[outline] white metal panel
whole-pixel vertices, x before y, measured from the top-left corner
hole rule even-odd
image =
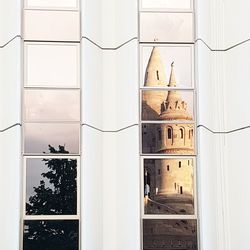
[[[81,161],[82,165],[81,178],[81,208],[82,222],[81,235],[82,249],[87,250],[89,249],[94,250],[98,250],[103,249],[103,202],[104,204],[103,195],[103,150],[103,142],[102,133],[86,126],[82,126],[82,150],[83,152]]]
[[[225,232],[226,230],[226,239],[228,243],[228,248],[226,249],[233,250],[238,249],[245,250],[249,250],[249,233],[250,215],[249,211],[250,201],[250,196],[248,195],[250,170],[249,166],[248,157],[250,154],[250,146],[249,142],[250,134],[250,129],[246,129],[239,131],[226,135],[225,139],[226,145],[226,163],[223,167],[224,171],[224,199],[226,203],[225,215],[227,216],[225,221],[226,225]]]
[[[224,60],[225,64],[224,75],[224,85],[225,107],[225,128],[227,131],[250,125],[249,99],[250,87],[250,66],[250,59],[249,55],[250,51],[250,44],[249,42],[237,47],[224,53]]]
[[[24,10],[23,34],[24,40],[52,41],[80,41],[80,12],[74,11],[56,11],[34,10]]]
[[[1,249],[10,249],[17,250],[19,249],[20,221],[21,209],[20,205],[21,195],[20,187],[21,187],[20,181],[22,176],[21,171],[21,128],[17,126],[0,134],[0,177],[0,195],[1,199],[0,214],[1,227],[0,228],[0,239]]]
[[[17,39],[11,43],[6,47],[4,49],[0,49],[0,130],[8,127],[16,123],[19,123],[21,118],[21,74],[21,42]]]
[[[21,20],[21,1],[17,0],[12,0],[4,1],[6,0],[1,0],[0,3],[0,46],[2,46],[12,39],[14,37],[17,35],[20,35],[21,29],[21,24],[20,26]]]
[[[134,41],[119,49],[114,51],[113,50],[103,51],[86,41],[83,47],[83,54],[84,54],[82,67],[83,71],[83,102],[84,104],[82,109],[83,121],[88,124],[104,130],[116,130],[133,124],[138,123],[138,101],[139,97],[138,88],[138,71],[137,48],[137,41]]]
[[[73,88],[75,87],[79,87],[80,75],[80,48],[79,44],[67,43],[25,43],[24,48],[25,48],[24,57],[24,86],[31,87],[69,87]]]
[[[99,45],[103,47],[110,48],[114,48],[119,46],[125,42],[129,40],[138,36],[137,21],[138,18],[137,13],[137,1],[133,0],[120,1],[114,0],[93,0],[89,1],[85,1],[82,7],[82,34],[92,40]]]

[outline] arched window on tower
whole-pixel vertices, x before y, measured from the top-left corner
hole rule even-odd
[[[193,129],[189,130],[189,138],[190,140],[193,136]]]
[[[160,80],[159,75],[159,71],[157,70],[156,72],[157,76],[157,80]]]
[[[182,128],[180,128],[180,138],[183,139],[184,139],[184,129]]]
[[[172,129],[170,128],[168,128],[168,139],[172,139]]]
[[[162,139],[161,134],[162,136],[161,132],[161,129],[159,129],[158,132],[158,140],[161,141]]]

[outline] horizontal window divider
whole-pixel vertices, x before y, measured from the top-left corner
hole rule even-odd
[[[54,158],[54,156],[67,156],[66,158],[80,157],[81,155],[80,153],[76,154],[71,154],[73,153],[68,154],[64,153],[66,154],[54,154],[50,153],[38,154],[22,153],[23,157],[29,158],[29,157],[33,158],[34,157],[42,158],[47,157],[45,158],[50,157]]]
[[[79,162],[80,160],[80,155],[78,154],[79,155],[67,154],[52,154],[48,155],[50,154],[38,155],[26,155],[28,154],[24,155],[23,154],[24,160],[29,159],[39,159],[43,158],[50,159],[64,159],[73,158],[78,160]]]
[[[38,89],[45,90],[77,90],[81,91],[81,90],[80,86],[74,87],[62,87],[58,86],[60,87],[52,86],[39,86],[33,85],[35,86],[29,86],[25,85],[23,86],[25,91],[25,89],[40,90]]]
[[[176,155],[166,156],[168,157],[164,156],[158,156],[160,155],[154,156],[149,156],[141,155],[141,157],[140,157],[142,161],[145,159],[159,160],[164,159],[162,160],[167,159],[192,159],[195,163],[196,161],[196,156],[190,156]],[[142,164],[143,166],[143,161]]]
[[[23,220],[80,220],[80,215],[24,215],[23,218]]]
[[[176,156],[178,157],[181,155],[176,154],[163,154],[157,153],[159,154],[155,153],[150,153],[152,154],[148,153],[141,153],[140,151],[140,157],[147,157],[152,158],[158,156],[167,157],[172,156]],[[181,156],[185,158],[186,157],[196,157],[197,155],[197,153],[192,154],[188,155],[190,154],[180,154],[182,155]]]
[[[56,6],[54,7],[49,7],[51,8],[46,7],[42,8],[44,7],[24,7],[24,10],[41,11],[61,11],[76,12],[80,12],[80,11],[79,7],[75,8],[57,8]]]
[[[187,88],[183,87],[175,87],[177,88],[171,87],[156,87],[158,86],[152,87],[146,87],[142,86],[144,87],[140,87],[140,90],[141,92],[146,91],[167,91],[165,92],[170,91],[184,91],[196,93],[196,91],[194,87]]]
[[[182,220],[181,219],[187,220],[192,219],[197,220],[197,215],[148,215],[144,214],[144,216],[142,213],[142,217],[143,221],[145,219],[160,219],[160,220],[164,219],[168,220],[166,219],[174,219],[174,220],[178,219]]]
[[[195,125],[196,123],[196,121],[194,120],[186,121],[188,120],[182,120],[184,121],[178,120],[142,120],[140,121],[141,125],[150,124],[190,124]]]
[[[49,43],[68,43],[75,44],[79,44],[81,43],[81,39],[79,36],[79,40],[69,41],[71,40],[65,40],[67,41],[63,40],[24,40],[24,43],[28,42],[37,43],[46,43],[44,44]]]
[[[189,45],[193,45],[195,44],[195,40],[191,42],[169,42],[163,41],[165,42],[155,41],[156,42],[150,41],[139,41],[139,44],[143,45],[144,44],[149,44],[154,45],[158,44],[162,45],[160,44],[164,44],[168,45],[166,44],[181,45],[186,45],[184,44]]]
[[[65,120],[59,121],[61,120],[54,120],[56,121],[50,120],[51,121],[47,120],[41,120],[43,121],[34,120],[24,120],[23,124],[28,123],[56,123],[61,124],[66,123],[64,124],[69,123],[77,123],[81,124],[81,121],[79,120],[75,120],[69,121],[70,120]]]
[[[139,14],[142,13],[167,13],[165,14],[172,13],[181,14],[186,13],[190,13],[194,14],[195,13],[193,9],[177,9],[161,8],[142,8],[141,6],[139,13]]]
[[[23,125],[28,124],[46,124],[44,123],[49,124],[70,124],[74,125],[78,124],[81,125],[81,122],[79,121],[54,121],[56,122],[52,121],[40,121],[42,122],[38,121],[39,122],[35,121],[30,121],[32,122],[23,122]]]

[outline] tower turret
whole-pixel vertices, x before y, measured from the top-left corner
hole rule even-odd
[[[166,100],[161,104],[161,113],[159,117],[160,120],[192,120],[192,116],[187,112],[187,104],[182,98],[179,92],[180,91],[173,90],[169,90],[168,93]],[[174,61],[171,65],[171,72],[168,86],[171,87],[176,87],[176,80],[174,72]]]
[[[163,63],[161,57],[159,48],[155,47],[153,47],[147,66],[145,74],[144,86],[147,87],[166,87],[167,83],[166,76]],[[166,93],[163,91],[155,91],[149,90],[143,92],[142,101],[143,99],[142,112],[142,116],[144,120],[148,120],[153,119],[157,120],[161,112],[161,104],[166,98]]]
[[[146,87],[165,86],[167,85],[167,80],[164,68],[164,65],[162,61],[159,48],[155,47],[153,47],[153,49],[151,53],[150,58],[148,62],[145,74],[144,86]]]
[[[193,139],[193,124],[189,124],[185,123],[181,124],[181,121],[189,121],[193,119],[191,115],[187,112],[187,102],[183,100],[179,91],[177,90],[170,90],[165,101],[161,105],[161,113],[158,119],[161,120],[177,120],[180,122],[173,124],[168,124],[164,123],[159,125],[155,132],[156,134],[160,135],[159,138],[165,138],[156,141],[156,152],[161,153],[187,154],[192,154],[194,150]],[[171,65],[171,72],[168,86],[173,88],[176,87],[176,81],[174,71],[174,62]]]

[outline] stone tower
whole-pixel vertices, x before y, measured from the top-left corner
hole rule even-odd
[[[165,82],[164,86],[167,86],[171,89],[168,91],[143,91],[148,95],[144,95],[146,104],[150,106],[154,115],[154,119],[149,120],[162,121],[162,123],[147,124],[143,124],[142,131],[142,136],[145,143],[143,146],[144,152],[180,155],[192,155],[194,152],[194,146],[192,116],[188,111],[188,103],[182,97],[180,91],[175,89],[177,86],[174,69],[174,63],[172,63],[170,76],[168,85]],[[159,213],[173,213],[192,214],[194,210],[193,197],[193,162],[191,158],[163,158],[165,159],[148,161],[145,165],[145,179],[150,187],[150,199],[145,198],[145,211],[150,214]],[[163,68],[158,49],[154,48],[149,61],[145,78],[145,86],[151,87],[158,86],[163,83],[162,79],[159,74],[159,70]],[[164,98],[164,93],[168,92]],[[145,112],[149,110],[143,109]]]
[[[154,47],[152,50],[147,66],[145,74],[144,87],[166,87],[167,85],[167,80],[164,68],[164,65],[162,61],[160,53],[159,48]],[[166,98],[166,93],[165,93],[161,91],[152,91],[148,90],[143,92],[142,101],[143,102],[142,109],[142,114],[143,120],[157,119],[161,112],[161,104]]]
[[[194,118],[187,112],[187,103],[182,98],[179,91],[173,90],[169,90],[166,100],[162,102],[161,107],[161,112],[158,118],[159,120],[170,121],[178,121],[178,123],[170,124],[172,123],[164,124],[159,124],[156,130],[158,137],[156,141],[156,153],[179,154],[179,155],[186,154],[192,154],[194,150],[193,139],[193,124],[181,123],[183,121],[190,121]],[[174,72],[174,63],[172,63],[171,68],[171,72],[169,82],[169,87],[176,87],[176,82]]]

